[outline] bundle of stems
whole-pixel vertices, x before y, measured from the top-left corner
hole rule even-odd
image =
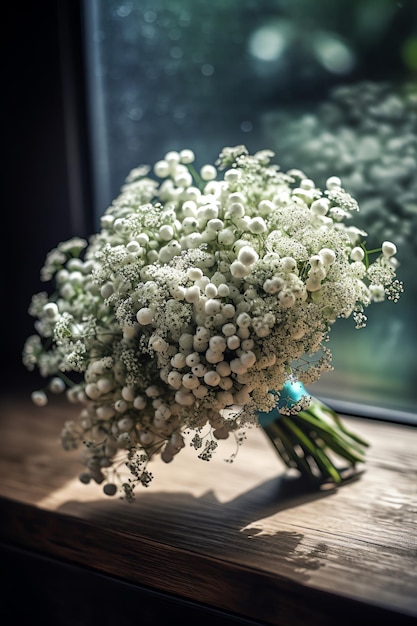
[[[326,404],[315,397],[311,397],[309,406],[298,411],[294,408],[301,395],[309,395],[300,382],[287,382],[280,394],[280,399],[276,407],[269,413],[259,413],[258,419],[261,426],[286,466],[297,470],[314,485],[319,486],[325,483],[337,485],[352,477],[358,464],[365,462],[365,452],[369,443],[346,427],[338,414]],[[285,406],[293,405],[290,413],[279,411]]]

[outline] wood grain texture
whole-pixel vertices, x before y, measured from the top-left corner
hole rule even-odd
[[[346,623],[386,617],[399,624],[417,621],[417,428],[344,416],[344,422],[371,443],[364,472],[355,480],[335,490],[313,493],[297,478],[287,473],[261,429],[251,429],[233,464],[224,461],[234,451],[232,442],[225,442],[210,462],[199,461],[191,447],[186,447],[170,465],[153,462],[154,481],[148,489],[139,489],[134,504],[105,496],[98,485],[82,485],[76,477],[82,469],[77,451],[68,453],[60,448],[59,437],[64,421],[77,416],[77,409],[59,401],[43,409],[34,408],[27,400],[3,397],[1,405],[0,438],[0,539],[161,591],[173,594],[274,626]]]

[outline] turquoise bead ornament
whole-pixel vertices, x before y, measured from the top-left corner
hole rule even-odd
[[[290,378],[279,392],[271,391],[276,397],[276,406],[269,412],[258,412],[258,421],[273,446],[288,468],[295,469],[314,486],[335,485],[341,484],[356,473],[357,465],[365,461],[364,454],[369,444],[364,440],[346,428],[342,420],[336,412],[320,400],[310,395],[302,383]]]
[[[280,409],[286,409],[284,408],[292,409],[303,397],[311,397],[301,382],[294,380],[287,380],[279,394],[273,391],[270,392],[276,396],[277,396],[277,403],[275,408],[269,412],[258,412],[258,420],[261,426],[266,426],[274,422],[275,420],[280,418]]]

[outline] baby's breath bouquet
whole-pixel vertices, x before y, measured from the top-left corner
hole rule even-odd
[[[251,155],[244,146],[224,148],[215,164],[195,168],[192,150],[171,151],[151,168],[144,165],[130,172],[120,194],[102,216],[100,231],[86,241],[77,237],[58,245],[47,257],[40,278],[54,283],[55,294],[39,293],[32,298],[29,313],[36,318],[36,334],[26,340],[22,360],[30,371],[36,367],[49,383],[32,394],[35,404],[46,404],[50,392],[66,391],[68,401],[81,404],[79,421],[66,422],[62,435],[63,447],[68,450],[83,446],[86,469],[80,476],[81,481],[103,483],[104,493],[133,499],[136,485],[148,486],[153,477],[148,463],[158,455],[168,463],[188,444],[201,460],[209,460],[220,441],[232,435],[240,445],[251,427],[261,426],[286,465],[317,483],[343,481],[343,471],[363,461],[367,443],[346,428],[335,412],[304,389],[333,367],[327,341],[335,320],[352,316],[357,329],[366,325],[365,308],[373,302],[398,299],[403,286],[396,278],[396,246],[385,240],[379,249],[366,250],[365,233],[349,222],[359,206],[337,177],[328,178],[324,192],[299,170],[283,172],[272,161],[273,153],[267,149]]]

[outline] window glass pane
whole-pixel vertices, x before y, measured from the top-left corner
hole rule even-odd
[[[339,320],[330,334],[335,371],[324,375],[313,390],[318,396],[362,404],[364,412],[376,406],[382,416],[384,411],[417,413],[417,328],[414,304],[417,293],[417,163],[417,3],[413,0],[319,0],[115,0],[85,0],[85,33],[97,220],[119,191],[129,170],[141,164],[152,164],[170,150],[193,149],[200,165],[215,161],[222,147],[245,144],[250,152],[271,147],[282,169],[300,168],[322,188],[327,176],[340,175],[344,186],[359,201],[361,208],[360,226],[369,232],[368,247],[378,247],[384,239],[393,240],[399,248],[399,278],[405,282],[405,292],[399,303],[386,302],[368,309],[369,327],[355,331],[353,319]]]

